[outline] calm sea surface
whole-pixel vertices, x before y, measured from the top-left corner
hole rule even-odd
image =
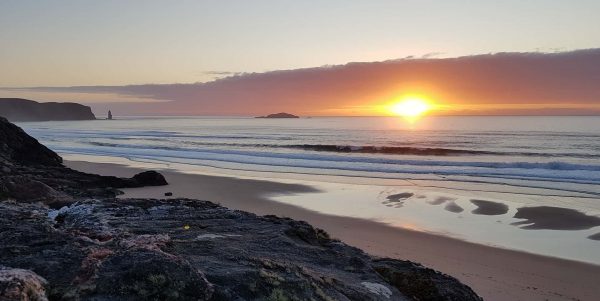
[[[107,121],[21,123],[25,130],[56,152],[124,157],[134,160],[152,160],[244,170],[386,178],[423,178],[512,184],[526,186],[555,188],[593,196],[600,196],[600,117],[429,117],[410,124],[401,118],[373,117],[274,119],[195,117],[197,118],[131,118]]]

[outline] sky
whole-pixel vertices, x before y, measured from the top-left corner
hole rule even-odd
[[[416,1],[257,1],[52,1],[2,0],[0,6],[0,88],[99,86],[119,86],[157,84],[167,85],[170,90],[183,87],[169,84],[177,83],[195,85],[233,76],[238,77],[253,73],[277,75],[277,70],[300,70],[332,65],[343,66],[350,62],[376,62],[409,58],[442,59],[503,52],[537,52],[552,53],[600,47],[600,1],[466,1]],[[101,93],[63,88],[60,92],[36,89],[0,89],[0,97],[26,97],[43,101],[76,101],[93,104],[94,108],[105,109],[97,103],[127,103],[126,112],[163,113],[138,109],[146,106],[156,108],[155,102],[181,100],[162,93],[160,97],[116,89]],[[336,101],[330,105],[303,110],[317,115],[330,114],[369,114],[368,110],[348,111],[349,106],[359,107],[357,99],[351,99],[346,103]],[[252,105],[241,92],[234,99],[219,95],[231,101],[232,114],[239,114]],[[208,100],[188,94],[187,106],[193,107],[196,100],[205,105]],[[563,106],[574,99],[552,99],[546,106]],[[456,101],[475,105],[490,102],[484,99],[461,99]],[[522,106],[529,100],[539,104],[539,100],[519,97]],[[505,105],[507,100],[494,98],[497,106]],[[210,110],[193,109],[198,114],[211,114]],[[389,99],[368,99],[368,104]],[[226,110],[212,110],[216,114],[228,114]],[[448,104],[448,99],[435,100]],[[437,90],[433,81],[431,89]]]

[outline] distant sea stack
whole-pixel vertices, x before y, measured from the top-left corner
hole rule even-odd
[[[259,116],[255,118],[298,118],[300,117],[292,114],[282,112],[280,113],[271,114],[264,116]]]
[[[0,116],[4,117],[10,121],[14,122],[27,121],[52,121],[75,120],[94,120],[96,119],[90,107],[75,103],[59,103],[53,102],[41,103],[31,100],[16,98],[0,98]]]

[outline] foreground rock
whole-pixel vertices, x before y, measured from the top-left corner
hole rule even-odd
[[[46,280],[29,270],[17,269],[1,266],[0,267],[0,300],[39,301],[47,301],[45,287],[47,284]]]
[[[12,199],[22,202],[42,202],[57,207],[70,203],[78,198],[87,197],[113,197],[121,193],[118,188],[167,185],[166,181],[162,175],[153,171],[143,172],[131,178],[123,178],[108,176],[102,176],[75,171],[62,165],[62,158],[25,133],[22,129],[0,117],[0,199]]]
[[[58,103],[54,102],[40,103],[31,100],[16,98],[0,98],[0,116],[14,122],[19,121],[49,121],[72,120],[92,120],[96,119],[90,107],[75,103]]]
[[[41,204],[0,202],[0,263],[11,268],[30,271],[32,275],[39,275],[49,300],[481,300],[471,289],[452,278],[411,262],[386,259],[374,259],[360,250],[329,238],[326,233],[303,222],[271,216],[260,217],[250,213],[232,210],[204,201],[181,199],[168,200],[130,199],[120,200],[109,199],[81,201],[59,210],[52,210]]]

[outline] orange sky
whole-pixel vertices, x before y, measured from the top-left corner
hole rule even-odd
[[[35,88],[4,91],[12,96],[32,96],[38,100],[64,100],[86,102],[86,94],[95,111],[101,114],[109,109],[124,115],[260,115],[283,111],[301,115],[338,115],[367,116],[391,114],[381,108],[407,95],[417,95],[434,104],[431,114],[470,115],[592,115],[600,113],[600,49],[557,53],[515,53],[473,56],[443,59],[408,59],[367,63],[350,63],[345,65],[245,74],[229,77],[206,83],[116,86],[102,86]]]

